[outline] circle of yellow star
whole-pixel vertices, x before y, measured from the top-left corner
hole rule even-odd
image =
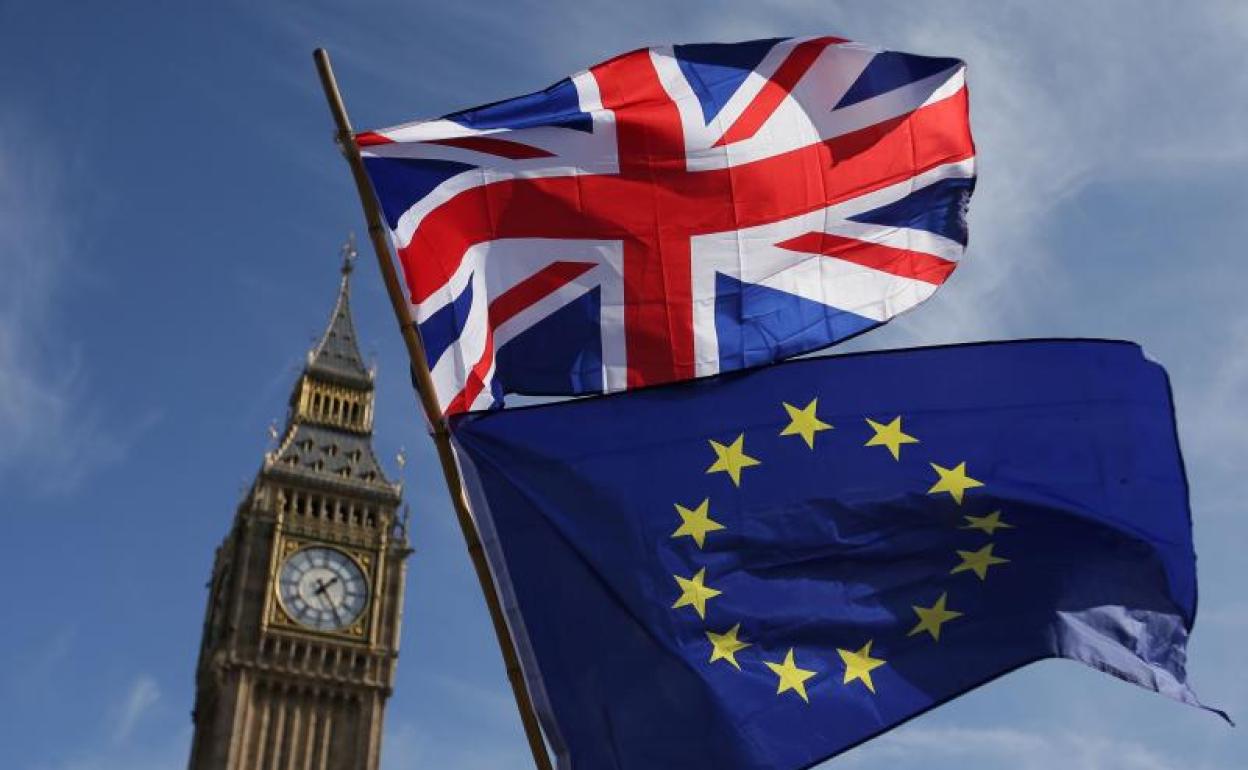
[[[968,515],[963,517],[968,523],[960,528],[963,529],[974,529],[979,530],[989,535],[993,535],[997,529],[1014,528],[1012,525],[1001,520],[1001,511],[998,510],[981,517],[972,516]]]
[[[752,645],[738,638],[740,622],[726,632],[719,634],[709,631],[705,632],[708,639],[712,645],[710,661],[712,663],[718,660],[725,660],[740,671],[741,667],[735,657],[736,653]]]
[[[993,556],[993,544],[989,544],[976,551],[966,551],[958,550],[957,554],[963,560],[951,570],[950,574],[968,571],[972,571],[981,581],[985,580],[989,568],[993,566],[1008,563],[1009,559]]]
[[[901,424],[902,417],[898,416],[888,423],[882,424],[866,417],[866,421],[875,433],[863,446],[886,446],[896,461],[900,459],[901,445],[908,444],[920,443],[918,439],[903,432]]]
[[[713,440],[709,442],[717,457],[716,461],[707,469],[706,473],[723,472],[728,473],[735,486],[740,486],[740,476],[743,468],[759,465],[760,461],[745,454],[744,449],[744,433],[741,433],[730,445],[725,445]]]
[[[692,578],[685,578],[675,575],[673,577],[681,588],[682,594],[672,606],[673,610],[685,606],[692,606],[700,617],[704,619],[707,600],[719,596],[722,592],[705,585],[705,568],[701,568]]]
[[[848,684],[856,680],[862,681],[870,692],[875,693],[875,689],[870,673],[877,668],[884,665],[886,661],[871,656],[871,648],[874,640],[869,640],[864,646],[857,651],[838,649],[837,651],[846,667],[842,684]]]
[[[816,433],[833,428],[833,426],[818,419],[816,415],[817,403],[817,397],[810,401],[808,405],[800,409],[786,402],[782,404],[790,419],[790,423],[781,431],[780,436],[800,435],[809,448],[813,450]]]
[[[675,508],[683,522],[676,531],[670,537],[691,536],[699,548],[703,547],[708,532],[725,529],[724,525],[711,519],[709,515],[709,498],[702,501],[695,509],[689,509],[675,503]]]
[[[946,608],[947,594],[943,592],[932,607],[912,606],[913,610],[919,618],[919,622],[908,633],[908,637],[925,631],[929,633],[934,641],[939,641],[941,627],[944,623],[961,616],[961,612],[950,610]]]
[[[777,696],[789,690],[795,691],[805,702],[810,703],[805,686],[805,682],[816,675],[816,671],[803,669],[796,665],[794,659],[794,650],[790,647],[783,661],[779,663],[764,661],[768,668],[779,677]]]
[[[967,475],[965,462],[961,462],[953,468],[946,468],[935,463],[930,464],[939,477],[937,482],[928,490],[928,494],[937,494],[941,492],[948,492],[959,506],[963,501],[964,494],[967,489],[985,486],[982,482]]]

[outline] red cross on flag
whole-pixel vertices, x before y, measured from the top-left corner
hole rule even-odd
[[[969,128],[963,64],[958,60],[882,51],[833,37],[654,47],[626,53],[534,93],[434,119],[356,135],[367,171],[400,259],[440,403],[446,414],[501,405],[505,394],[588,394],[674,381],[759,365],[833,344],[887,321],[929,297],[954,271],[966,245],[965,209],[974,185],[974,148]]]

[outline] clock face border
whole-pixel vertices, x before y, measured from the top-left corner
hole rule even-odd
[[[326,546],[305,546],[285,557],[278,569],[278,596],[287,614],[306,628],[327,632],[339,632],[354,625],[367,609],[370,587],[360,564],[348,554],[340,549]],[[311,579],[316,579],[316,586],[311,585]]]
[[[271,607],[266,625],[283,630],[324,637],[369,643],[372,626],[375,594],[377,587],[377,572],[378,559],[376,554],[342,544],[282,536],[279,548],[275,550],[275,558],[271,572],[272,576]],[[301,551],[316,548],[337,551],[352,561],[364,580],[366,591],[364,605],[357,616],[350,623],[335,629],[320,629],[301,623],[288,608],[281,594],[281,573],[288,561]]]

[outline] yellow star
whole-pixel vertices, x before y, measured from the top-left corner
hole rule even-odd
[[[935,642],[939,640],[941,627],[944,623],[961,616],[961,612],[946,609],[947,592],[942,594],[932,607],[911,606],[919,618],[919,623],[907,633],[909,637],[927,630]]]
[[[700,618],[705,618],[706,603],[710,599],[719,596],[722,592],[704,585],[705,568],[701,568],[692,578],[683,578],[679,576],[673,576],[682,590],[682,594],[672,606],[673,610],[685,606],[693,606]]]
[[[1000,520],[1001,511],[997,510],[990,513],[985,516],[979,517],[967,515],[963,517],[968,523],[960,528],[965,529],[974,529],[982,531],[991,536],[994,534],[996,529],[1007,528],[1013,528],[1013,525]]]
[[[953,568],[950,573],[951,574],[967,571],[973,571],[981,581],[985,580],[989,567],[996,565],[1008,563],[1008,559],[994,556],[992,552],[993,545],[989,544],[975,552],[958,550],[957,553],[963,561]]]
[[[901,417],[899,416],[886,424],[882,424],[868,418],[866,420],[870,427],[874,429],[875,435],[863,446],[883,446],[887,447],[895,460],[899,460],[902,444],[920,443],[918,439],[903,432],[901,424]]]
[[[718,458],[707,470],[706,473],[725,472],[729,474],[735,486],[740,486],[740,477],[742,468],[759,465],[760,461],[743,453],[744,435],[742,432],[731,444],[726,446],[713,440],[709,441]]]
[[[691,510],[676,503],[675,507],[682,520],[682,525],[670,536],[674,538],[684,536],[691,536],[699,548],[703,547],[707,532],[725,529],[723,525],[709,518],[709,498],[703,500],[697,507]]]
[[[794,650],[790,648],[782,663],[764,661],[768,668],[779,677],[777,693],[779,695],[789,690],[795,691],[805,702],[810,703],[805,687],[805,681],[816,675],[816,671],[803,669],[797,666],[794,661]]]
[[[984,486],[982,482],[968,476],[966,472],[966,463],[962,462],[950,470],[934,463],[929,463],[939,476],[938,481],[928,490],[928,494],[936,494],[942,492],[948,492],[959,505],[962,503],[964,494],[967,489]]]
[[[843,683],[848,684],[856,680],[861,680],[870,692],[876,693],[871,676],[871,671],[886,664],[884,660],[871,657],[871,647],[874,640],[869,640],[862,648],[855,652],[839,648],[837,651],[846,667]]]
[[[752,644],[738,639],[740,627],[739,623],[720,635],[709,631],[705,632],[707,637],[713,645],[710,661],[712,663],[718,660],[726,660],[737,669],[741,668],[734,655]]]
[[[817,398],[815,398],[805,407],[799,409],[784,401],[783,406],[788,414],[791,422],[781,431],[780,436],[800,435],[811,450],[813,450],[816,432],[834,428],[833,426],[822,421],[816,416]]]

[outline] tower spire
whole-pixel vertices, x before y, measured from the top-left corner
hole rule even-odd
[[[283,473],[299,473],[340,484],[362,485],[397,499],[399,485],[390,482],[376,459],[371,444],[374,397],[373,375],[366,367],[359,352],[349,300],[351,275],[355,257],[354,239],[350,238],[342,247],[341,281],[336,301],[327,326],[320,340],[308,353],[307,363],[291,395],[290,410],[282,439],[270,456],[269,465]]]
[[[326,329],[319,342],[309,353],[307,371],[353,386],[371,387],[372,377],[360,354],[350,309],[350,279],[357,255],[354,237],[352,233],[339,251],[343,259],[340,271],[342,275],[338,295]]]

